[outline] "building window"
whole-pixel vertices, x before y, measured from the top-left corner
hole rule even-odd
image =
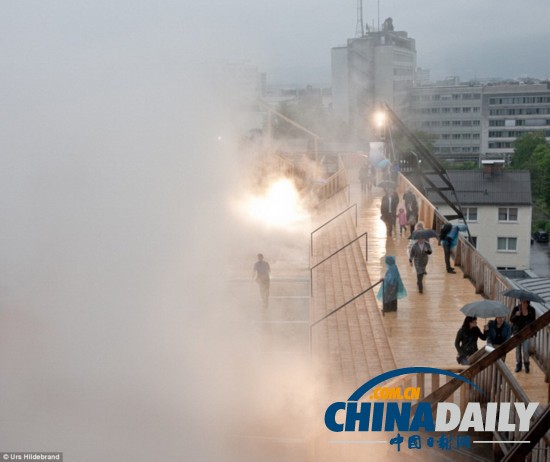
[[[499,208],[498,211],[498,221],[501,222],[517,222],[518,220],[518,208]]]
[[[513,237],[498,237],[497,240],[497,250],[500,252],[516,252],[517,250],[517,238]]]
[[[477,222],[478,220],[478,208],[476,207],[466,207],[468,208],[464,208],[464,217],[467,222]]]

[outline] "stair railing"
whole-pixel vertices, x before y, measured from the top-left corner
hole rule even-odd
[[[346,244],[342,247],[337,250],[330,255],[319,262],[310,268],[310,295],[313,296],[313,270],[336,255],[343,250],[353,244],[357,241],[363,237],[365,237],[365,260],[368,261],[368,234],[369,233],[365,232],[359,236]]]
[[[372,285],[338,307],[334,309],[327,314],[310,325],[310,352],[312,352],[312,339],[313,327],[317,325],[328,318],[336,313],[368,292],[373,289],[385,280],[381,279],[379,281]]]
[[[313,234],[317,232],[323,228],[327,225],[335,220],[344,214],[348,211],[353,208],[355,208],[355,226],[357,227],[358,214],[357,207],[357,203],[354,203],[354,204],[350,206],[343,211],[338,214],[311,232],[310,239],[311,256],[312,254],[313,256]]]

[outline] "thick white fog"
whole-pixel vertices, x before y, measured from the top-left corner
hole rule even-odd
[[[314,388],[300,359],[282,361],[264,356],[262,331],[254,328],[249,309],[236,297],[227,297],[226,286],[233,257],[253,258],[242,262],[250,279],[256,252],[263,251],[283,260],[297,242],[286,233],[278,244],[264,226],[255,231],[253,221],[240,219],[230,202],[247,174],[246,156],[239,152],[235,118],[203,72],[224,50],[208,53],[218,43],[194,42],[186,29],[194,19],[179,20],[171,15],[185,13],[171,4],[163,11],[148,10],[142,2],[125,4],[54,2],[21,2],[4,8],[2,39],[5,59],[2,66],[0,144],[0,442],[0,451],[63,451],[66,460],[201,461],[260,460],[258,454],[243,452],[238,443],[255,426],[285,426],[286,408],[306,419]],[[204,30],[198,38],[209,39]]]

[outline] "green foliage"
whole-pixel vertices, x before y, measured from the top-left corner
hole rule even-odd
[[[519,169],[528,169],[531,173],[531,184],[533,200],[533,229],[544,229],[548,230],[550,219],[550,146],[541,132],[535,132],[526,134],[516,140],[515,145],[514,155],[512,159],[512,167]]]
[[[550,146],[547,144],[538,144],[529,159],[525,164],[525,168],[531,170],[532,190],[533,196],[542,200],[547,208],[550,204]]]
[[[516,139],[514,143],[514,154],[512,158],[511,167],[518,169],[523,169],[525,168],[537,146],[541,145],[548,146],[548,144],[542,132],[530,132]]]

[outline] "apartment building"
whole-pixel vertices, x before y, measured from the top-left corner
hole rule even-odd
[[[550,82],[543,84],[517,85],[486,85],[483,90],[482,121],[481,151],[491,156],[504,158],[510,160],[514,147],[514,141],[523,134],[535,131],[543,132],[545,137],[550,141]]]
[[[448,170],[447,172],[455,190],[471,234],[474,245],[483,256],[499,270],[514,269],[522,270],[530,268],[530,241],[532,206],[530,172],[504,169],[504,161],[484,161],[482,170]],[[449,206],[436,193],[428,193],[428,198],[444,216],[453,213]]]
[[[440,86],[426,86],[416,87],[411,90],[410,126],[414,129],[431,133],[434,137],[434,155],[440,158],[445,159],[478,160],[481,149],[482,117],[482,86],[446,85]]]
[[[486,158],[500,158],[509,162],[514,150],[514,142],[521,134],[541,130],[550,142],[550,83],[541,84],[467,85],[454,82],[454,85],[441,84],[415,87],[411,91],[411,115],[409,123],[412,128],[430,133],[434,136],[434,154],[442,159],[452,161],[475,160]]]

